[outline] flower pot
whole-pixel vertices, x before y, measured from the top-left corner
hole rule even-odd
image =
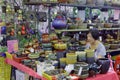
[[[67,25],[67,23],[66,19],[62,18],[55,18],[53,22],[52,21],[52,26],[56,29],[65,29]]]
[[[80,4],[86,5],[84,4],[86,4],[86,0],[77,0],[79,5]]]
[[[105,1],[106,0],[96,0],[96,5],[104,5]]]
[[[96,1],[97,0],[87,0],[86,4],[87,2],[87,5],[95,5]]]
[[[80,61],[86,61],[86,52],[81,51],[77,51],[75,52],[77,55],[77,60]]]
[[[100,65],[101,65],[100,70],[101,72],[99,73],[103,74],[107,73],[109,69],[110,65],[110,60],[106,58],[100,58],[99,60],[98,58],[97,64]]]

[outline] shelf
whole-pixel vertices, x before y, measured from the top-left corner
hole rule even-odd
[[[120,48],[112,50],[108,50],[105,52],[111,52],[120,51]]]
[[[58,33],[65,32],[71,32],[84,31],[88,31],[90,29],[64,29],[62,30],[56,30],[54,31]],[[100,28],[102,29],[97,29],[100,30],[120,30],[120,28]]]
[[[50,5],[54,4],[58,4],[58,2],[26,2],[23,4],[28,5],[35,5],[48,4],[52,4]]]
[[[95,9],[120,9],[120,7],[110,6],[106,6],[102,5],[104,6],[100,5],[102,6],[89,5],[85,5],[73,4],[67,4],[63,3],[59,5],[64,6],[79,7],[83,7],[86,8],[87,7]]]
[[[102,5],[104,6],[100,5],[102,6],[89,5],[75,4],[69,4],[65,3],[53,2],[26,2],[23,4],[28,5],[35,5],[48,4],[54,5],[59,4],[59,6],[64,6],[77,7],[82,7],[87,8],[87,7],[95,9],[120,9],[120,7],[110,6],[106,6]]]

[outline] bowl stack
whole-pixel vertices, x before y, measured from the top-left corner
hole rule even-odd
[[[77,55],[74,53],[67,53],[66,58],[66,63],[69,64],[75,64],[77,61]]]

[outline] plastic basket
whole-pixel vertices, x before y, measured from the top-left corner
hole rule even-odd
[[[47,74],[43,72],[42,75],[46,80],[58,80],[56,76],[57,74],[56,75],[52,75],[52,76]],[[60,74],[66,75],[67,74],[65,70],[63,73]]]
[[[42,75],[45,79],[50,80],[58,80],[54,77],[56,76],[51,76],[45,73],[42,73]]]
[[[4,57],[0,57],[0,80],[10,80],[11,76],[11,65],[6,64],[5,62],[5,58]],[[6,52],[6,57],[12,59],[12,55]]]

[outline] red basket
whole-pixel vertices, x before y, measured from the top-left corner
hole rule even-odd
[[[27,57],[17,57],[14,53],[13,58],[13,60],[19,63],[21,63],[22,60],[27,59],[29,58]]]

